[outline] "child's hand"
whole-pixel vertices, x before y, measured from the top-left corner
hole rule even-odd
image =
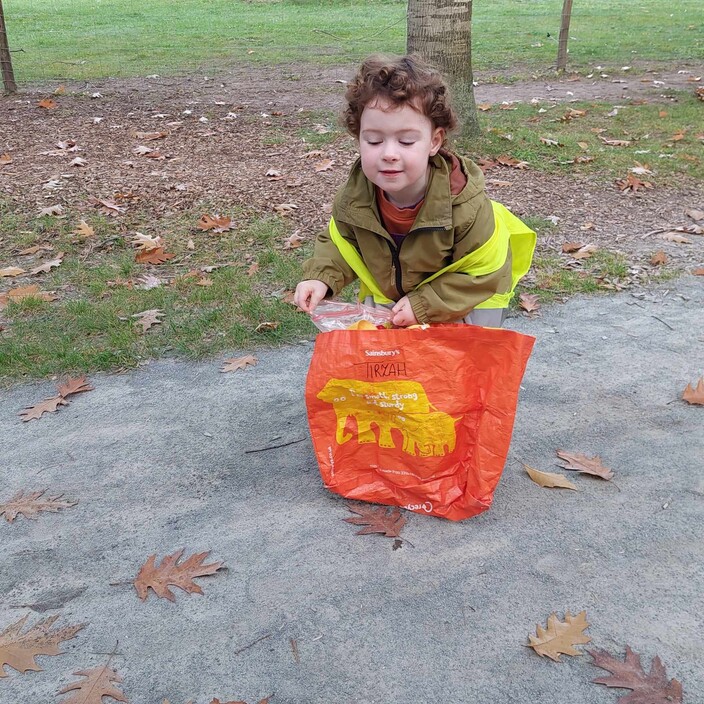
[[[414,313],[408,297],[405,296],[396,303],[392,309],[394,316],[392,320],[393,324],[399,327],[405,327],[419,323]]]
[[[319,303],[327,294],[328,290],[328,285],[318,280],[306,280],[299,283],[296,288],[294,295],[294,303],[298,308],[307,313],[312,313]]]

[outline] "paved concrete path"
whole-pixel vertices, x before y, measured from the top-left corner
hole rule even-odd
[[[392,552],[392,541],[379,536],[355,536],[343,500],[323,490],[309,441],[302,395],[311,343],[258,353],[259,365],[245,373],[220,374],[218,361],[194,364],[162,360],[125,375],[94,374],[95,391],[75,397],[70,406],[38,421],[21,423],[16,412],[52,394],[54,383],[18,385],[0,398],[0,503],[19,490],[46,489],[80,501],[75,508],[9,524],[0,519],[0,631],[27,613],[30,621],[58,613],[57,626],[89,623],[58,657],[39,656],[43,672],[21,674],[12,669],[0,684],[0,701],[7,704],[62,701],[55,692],[76,678],[70,673],[105,663],[111,651],[131,704],[208,704],[213,698],[254,702],[275,693],[272,704],[611,703],[628,690],[608,690],[589,681],[606,673],[592,666],[588,655],[553,663],[525,647],[528,635],[552,613],[587,611],[593,645],[622,655],[628,643],[648,665],[656,653],[684,686],[686,703],[704,699],[704,409],[678,400],[684,386],[704,374],[704,286],[701,279],[687,277],[647,294],[574,299],[533,319],[513,317],[506,326],[538,337],[522,388],[511,453],[491,511],[458,524],[410,513],[404,535],[413,545]],[[163,556],[182,547],[191,552],[207,550],[228,569],[200,580],[203,596],[176,591],[176,603],[151,596],[142,604],[131,586],[109,584],[132,579],[149,554]],[[554,472],[556,448],[599,455],[617,473],[613,483],[569,473],[580,492],[542,489],[527,479],[520,462]],[[249,452],[293,440],[286,448]]]

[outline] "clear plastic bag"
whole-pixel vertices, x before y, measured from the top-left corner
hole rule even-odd
[[[310,314],[312,321],[320,331],[325,332],[336,330],[358,329],[366,329],[359,326],[360,322],[365,321],[375,328],[391,328],[393,315],[389,308],[369,306],[361,303],[348,303],[341,301],[324,300],[319,303],[314,312]]]

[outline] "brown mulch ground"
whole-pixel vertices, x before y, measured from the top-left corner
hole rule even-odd
[[[95,212],[87,197],[114,198],[116,193],[135,197],[123,201],[153,215],[156,235],[160,219],[191,207],[227,210],[239,207],[243,221],[255,214],[273,213],[274,206],[290,202],[298,207],[287,217],[305,236],[325,223],[327,207],[355,157],[354,142],[344,136],[318,149],[303,139],[305,131],[329,129],[332,123],[324,111],[339,107],[352,66],[323,69],[291,68],[237,69],[211,77],[202,76],[138,78],[66,85],[66,94],[54,97],[59,107],[49,110],[37,108],[38,99],[48,96],[57,86],[34,86],[18,96],[0,99],[0,153],[10,153],[12,163],[0,168],[0,192],[11,200],[18,210],[31,216],[44,207],[60,203],[75,221]],[[650,256],[661,248],[676,267],[688,270],[704,265],[704,237],[691,236],[692,245],[664,242],[652,231],[691,223],[684,211],[694,208],[704,209],[704,185],[683,180],[681,186],[625,195],[599,177],[549,175],[500,167],[488,172],[490,195],[522,215],[549,217],[557,223],[556,231],[540,244],[557,250],[562,242],[576,240],[625,253],[633,265],[635,279],[648,270]],[[616,101],[624,95],[666,102],[670,89],[686,87],[686,78],[701,67],[691,66],[624,78],[566,78],[550,81],[541,80],[508,85],[478,83],[477,102],[494,102],[523,100],[564,101],[592,98]],[[163,158],[155,159],[133,153],[139,144],[157,150]],[[80,151],[72,152],[55,147],[60,140],[75,142]],[[167,132],[167,137],[151,141],[136,133]],[[316,172],[316,165],[327,158],[333,162],[331,169]],[[68,165],[77,155],[87,160],[85,168]],[[271,182],[265,175],[272,168],[284,176]],[[509,182],[511,186],[492,186],[492,180]],[[581,230],[586,223],[594,223],[594,229]]]

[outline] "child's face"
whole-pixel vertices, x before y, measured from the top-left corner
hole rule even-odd
[[[365,106],[361,117],[359,143],[362,169],[367,178],[384,191],[392,202],[400,207],[412,206],[424,197],[429,173],[428,161],[442,146],[444,135],[442,128],[434,128],[431,120],[408,104],[396,107],[381,98]]]

